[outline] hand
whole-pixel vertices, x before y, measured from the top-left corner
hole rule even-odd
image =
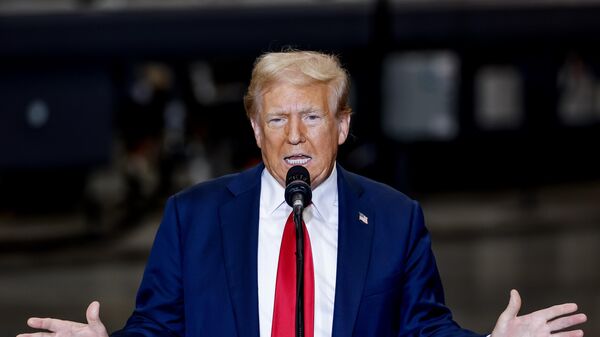
[[[109,337],[105,328],[99,317],[99,302],[95,301],[88,306],[86,313],[87,324],[50,318],[32,318],[28,319],[27,324],[32,328],[49,330],[51,332],[41,332],[21,334],[16,337]]]
[[[555,333],[555,331],[566,329],[579,324],[584,323],[587,319],[586,315],[582,313],[576,314],[571,314],[577,311],[577,304],[571,303],[557,305],[531,313],[527,315],[517,316],[521,306],[521,299],[518,291],[512,289],[510,295],[510,300],[508,306],[500,316],[492,333],[491,337],[581,337],[584,335],[583,330],[576,330],[564,331]]]

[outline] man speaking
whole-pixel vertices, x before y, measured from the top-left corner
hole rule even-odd
[[[113,333],[113,337],[197,337],[204,336],[291,337],[297,334],[296,306],[297,300],[296,284],[303,284],[302,333],[306,337],[479,336],[456,325],[444,303],[442,287],[419,204],[394,189],[349,172],[336,164],[337,147],[346,141],[350,128],[351,110],[348,104],[348,77],[335,57],[315,52],[292,51],[262,55],[256,62],[245,100],[245,106],[263,162],[250,170],[199,184],[175,195],[168,200],[137,297],[135,311],[123,329]],[[523,316],[517,316],[521,304],[519,294],[513,289],[507,309],[500,315],[491,337],[569,337],[584,336],[582,331],[570,328],[587,320],[574,303],[558,305]],[[304,268],[296,270],[296,238],[292,210],[284,198],[287,172],[294,166],[304,167],[308,172],[313,197],[302,213]],[[30,318],[28,326],[51,331],[18,335],[22,337],[104,337],[108,335],[99,318],[99,302],[93,302],[87,309],[87,324],[47,318]]]

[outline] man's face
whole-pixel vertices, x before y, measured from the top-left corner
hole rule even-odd
[[[349,129],[350,118],[349,113],[337,118],[334,111],[330,111],[328,100],[328,87],[323,84],[316,84],[305,86],[296,86],[282,81],[271,86],[262,97],[261,109],[251,121],[257,144],[261,150],[264,163],[271,175],[284,187],[287,172],[292,166],[303,165],[309,172],[313,189],[321,183],[330,175],[335,161],[338,147],[346,140]]]

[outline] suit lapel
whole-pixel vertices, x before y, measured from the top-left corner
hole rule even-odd
[[[336,285],[333,326],[333,337],[350,337],[352,334],[360,303],[369,263],[375,217],[375,212],[368,201],[361,199],[363,189],[352,180],[352,176],[338,165],[338,188],[339,210],[338,247]]]
[[[238,336],[243,337],[259,337],[257,269],[258,228],[260,189],[260,175],[264,167],[262,164],[250,170],[242,173],[227,186],[234,196],[231,201],[221,206],[220,210],[225,266],[227,274],[227,280],[236,321]]]

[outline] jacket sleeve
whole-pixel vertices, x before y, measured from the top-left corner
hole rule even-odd
[[[113,333],[110,337],[177,337],[184,336],[184,308],[183,303],[181,231],[178,214],[176,196],[172,196],[167,202],[161,224],[157,233],[137,296],[135,310],[123,329]]]
[[[469,337],[482,336],[461,328],[452,318],[450,310],[445,306],[443,289],[439,274],[431,247],[430,235],[425,227],[423,213],[418,203],[413,201],[407,250],[406,251],[404,272],[402,276],[402,296],[400,312],[400,337]]]

